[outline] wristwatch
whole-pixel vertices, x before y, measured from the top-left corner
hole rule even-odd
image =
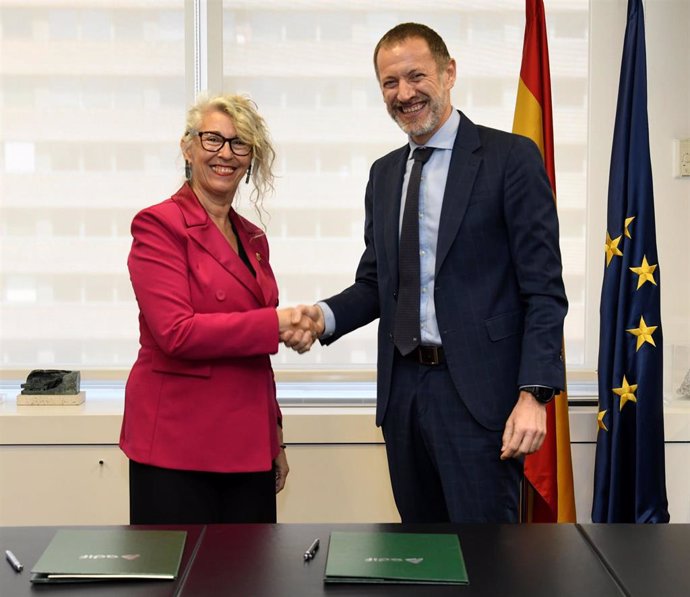
[[[529,392],[534,396],[536,400],[542,404],[548,404],[554,397],[556,392],[554,388],[550,387],[540,386],[526,386],[519,388],[523,391]]]

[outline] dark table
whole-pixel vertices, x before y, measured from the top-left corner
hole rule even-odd
[[[12,549],[25,566],[24,573],[16,574],[6,562],[0,568],[0,596],[5,597],[22,597],[42,592],[81,597],[203,597],[234,596],[250,597],[373,596],[393,595],[397,597],[473,596],[588,597],[626,595],[690,595],[690,561],[685,564],[690,548],[690,525],[659,525],[655,527],[629,525],[411,525],[389,524],[372,525],[296,524],[258,525],[222,525],[137,528],[178,528],[189,532],[179,578],[175,581],[134,581],[32,586],[28,574],[57,529],[53,527],[0,527],[0,549]],[[430,532],[458,533],[470,580],[470,586],[356,585],[324,585],[323,581],[330,531]],[[303,560],[304,551],[317,536],[321,539],[321,546],[314,559],[306,564]]]
[[[609,525],[601,524],[581,525],[584,535],[592,543],[600,558],[631,597],[690,597],[690,525],[684,524],[645,525],[623,524]]]
[[[254,597],[300,596],[307,597],[328,595],[347,596],[375,596],[392,595],[403,597],[463,595],[472,596],[577,596],[606,597],[622,594],[594,552],[573,525],[380,525],[285,525],[253,527],[249,525],[207,527],[196,561],[183,587],[183,595],[212,596],[222,588],[229,595],[250,595]],[[470,586],[358,585],[323,585],[329,533],[334,530],[369,530],[417,532],[458,532],[470,580]],[[303,552],[316,536],[322,540],[322,546],[315,559],[308,563],[303,562]]]

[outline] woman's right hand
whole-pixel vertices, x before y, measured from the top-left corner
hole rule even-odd
[[[281,341],[301,354],[308,351],[311,347],[315,340],[319,335],[317,324],[307,311],[300,307],[296,308],[285,308],[277,309],[279,324],[279,332]]]

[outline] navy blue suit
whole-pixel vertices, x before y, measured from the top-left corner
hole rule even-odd
[[[537,146],[527,138],[474,124],[462,113],[451,160],[443,201],[437,246],[434,301],[451,387],[433,401],[461,402],[480,428],[500,434],[516,402],[521,385],[565,386],[561,347],[564,319],[567,309],[558,239],[558,222],[552,193]],[[398,244],[401,190],[409,146],[405,146],[377,160],[372,166],[366,193],[365,248],[352,286],[326,301],[336,317],[335,333],[323,342],[327,343],[379,317],[376,422],[387,432],[387,415],[398,397],[392,391],[398,361],[392,335],[398,285]]]

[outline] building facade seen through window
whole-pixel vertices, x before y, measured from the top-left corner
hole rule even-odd
[[[185,0],[160,0],[155,3],[107,0],[101,2],[4,0],[0,9],[0,334],[0,367],[7,369],[52,368],[129,369],[138,348],[137,310],[126,267],[131,219],[138,210],[168,197],[182,183],[184,166],[179,149],[187,98],[185,83]],[[383,33],[400,21],[422,21],[442,34],[459,66],[453,103],[477,123],[511,129],[524,34],[524,3],[501,0],[420,2],[384,0],[338,3],[322,0],[223,0],[222,91],[250,94],[268,123],[278,149],[276,194],[266,202],[268,235],[283,306],[325,298],[351,284],[363,246],[364,193],[370,165],[379,156],[405,143],[405,137],[387,115],[373,72],[372,50]],[[561,240],[570,310],[566,323],[566,350],[571,365],[584,365],[584,316],[588,55],[588,4],[586,0],[549,1],[548,14]],[[276,368],[374,369],[376,356],[375,323],[326,348],[317,347],[302,357],[283,348],[274,358]],[[245,192],[239,206],[241,213],[258,223]]]

